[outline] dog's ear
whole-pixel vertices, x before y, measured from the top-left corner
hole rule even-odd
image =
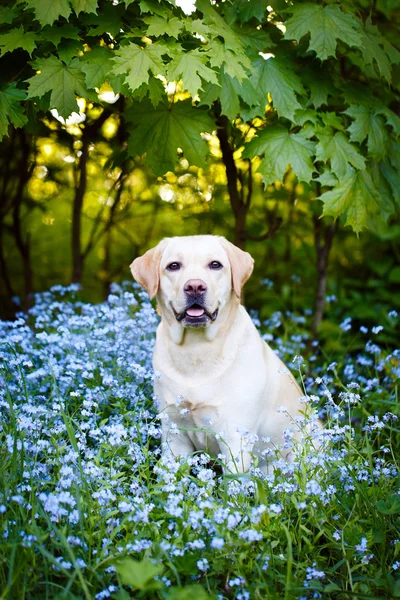
[[[222,243],[228,255],[230,263],[232,275],[232,286],[237,297],[240,298],[242,288],[251,275],[254,267],[254,260],[250,254],[242,250],[224,238],[221,238]]]
[[[137,258],[131,263],[130,268],[134,279],[146,290],[151,300],[156,296],[158,291],[160,282],[160,262],[165,243],[160,242],[157,246],[147,251],[144,255]]]

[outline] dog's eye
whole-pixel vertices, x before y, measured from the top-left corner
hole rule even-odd
[[[218,270],[222,268],[224,266],[218,261],[213,261],[209,264],[209,268],[213,270]]]
[[[181,266],[180,263],[176,262],[172,262],[167,266],[167,270],[171,271],[175,271],[179,270]]]

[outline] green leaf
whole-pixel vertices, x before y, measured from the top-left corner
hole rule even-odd
[[[329,170],[331,169],[325,169],[319,177],[318,177],[314,180],[320,182],[321,186],[332,187],[333,187],[337,185],[338,181],[337,177]]]
[[[158,79],[152,76],[149,80],[149,84],[143,84],[134,92],[133,97],[137,100],[142,101],[147,95],[155,108],[161,101],[166,99],[165,87],[162,82]]]
[[[282,180],[287,169],[290,166],[300,181],[308,183],[312,178],[312,174],[315,169],[311,160],[314,149],[314,143],[309,141],[302,134],[290,134],[283,126],[274,126],[263,129],[248,145],[243,153],[244,157],[250,158],[264,154],[264,158],[261,163],[259,169],[266,185]]]
[[[323,121],[325,125],[334,129],[341,131],[345,131],[345,125],[343,117],[333,112],[318,112]]]
[[[266,50],[271,50],[275,45],[270,38],[270,36],[262,29],[258,29],[246,24],[241,26],[237,26],[233,25],[232,29],[240,40],[241,40],[247,51],[260,52],[266,52]]]
[[[254,18],[261,22],[266,12],[268,2],[265,0],[238,0],[236,3],[236,8],[239,22],[244,23]]]
[[[41,30],[41,33],[39,37],[42,40],[53,43],[57,47],[60,43],[62,39],[71,39],[78,40],[80,39],[78,30],[70,24],[65,24],[60,26],[55,25],[51,26],[47,26]]]
[[[387,500],[379,500],[376,505],[378,511],[384,514],[389,515],[400,514],[400,495],[396,494],[392,494]]]
[[[69,0],[25,0],[29,8],[33,8],[36,18],[42,26],[50,25],[61,16],[67,19],[71,13],[71,9]]]
[[[366,162],[364,158],[358,151],[356,147],[348,141],[346,136],[341,132],[334,133],[331,128],[325,128],[318,132],[319,143],[316,148],[316,159],[319,161],[330,162],[332,171],[340,180],[344,178],[348,170],[349,164],[360,170],[364,169]]]
[[[197,95],[202,88],[202,78],[206,81],[216,84],[218,83],[217,75],[215,71],[206,66],[208,60],[208,56],[197,49],[196,50],[179,54],[169,63],[167,70],[167,76],[169,80],[178,80],[182,79],[185,89],[193,96]]]
[[[149,25],[146,34],[148,36],[154,36],[158,37],[163,35],[167,35],[173,37],[177,39],[184,26],[183,20],[172,16],[169,18],[163,17],[156,15],[152,15],[151,17],[147,17],[143,18],[144,22]]]
[[[162,583],[154,581],[154,577],[163,571],[163,565],[154,565],[149,559],[145,559],[138,561],[127,558],[117,562],[117,572],[120,577],[123,584],[131,586],[135,590],[144,590],[154,589],[162,584]]]
[[[14,7],[0,7],[0,22],[3,24],[11,24],[18,14]]]
[[[337,42],[339,39],[343,42],[352,47],[363,47],[362,37],[359,31],[360,27],[360,23],[352,16],[343,12],[337,4],[328,4],[327,6],[305,3],[307,4],[295,4],[290,9],[293,13],[292,17],[285,23],[286,28],[285,39],[295,39],[298,43],[303,36],[310,34],[309,50],[313,50],[321,60],[325,60],[331,56],[335,57]]]
[[[387,124],[391,126],[393,129],[396,136],[400,136],[400,117],[398,116],[392,111],[388,108],[386,107],[382,107],[384,108],[379,108],[376,110],[376,114],[379,114],[385,117]]]
[[[389,504],[382,500],[377,502],[377,507],[379,511],[385,514],[395,514],[400,511],[400,508],[393,513],[393,505]],[[389,282],[399,284],[400,282],[400,266],[395,266],[390,272],[388,278]]]
[[[163,6],[160,6],[158,0],[140,0],[139,3],[140,9],[142,13],[152,13],[162,17],[168,16],[171,12]],[[137,0],[125,0],[126,6]]]
[[[300,79],[292,70],[286,61],[272,57],[267,60],[260,57],[252,62],[253,73],[250,80],[254,87],[259,93],[265,104],[268,103],[267,93],[271,93],[273,104],[280,116],[288,118],[293,121],[295,120],[294,115],[296,110],[303,108],[297,99],[296,93],[301,94],[305,92]]]
[[[27,51],[31,55],[34,50],[36,46],[36,34],[33,32],[25,32],[23,26],[19,26],[21,27],[13,29],[7,33],[3,33],[0,38],[1,54],[2,56],[8,52],[12,52],[17,49],[20,48]]]
[[[210,59],[210,65],[213,67],[224,67],[226,73],[233,77],[241,81],[248,77],[245,69],[251,69],[251,62],[245,54],[239,55],[226,48],[219,40],[215,39],[209,44],[207,53]]]
[[[203,13],[203,21],[209,30],[209,32],[215,36],[220,36],[224,39],[225,47],[238,54],[243,54],[245,49],[240,39],[238,38],[233,30],[212,6],[208,0],[197,0],[196,5],[197,9]]]
[[[318,116],[317,112],[311,109],[300,109],[295,112],[295,120],[296,124],[303,125],[310,123],[316,127],[319,123]]]
[[[211,106],[220,96],[221,90],[220,86],[215,84],[205,83],[203,87],[203,92],[200,93],[199,96],[200,99],[199,106]]]
[[[165,97],[165,89],[163,83],[158,79],[152,76],[149,81],[148,87],[148,91],[149,99],[155,108]]]
[[[200,134],[207,131],[212,132],[215,128],[215,123],[208,115],[207,111],[193,107],[190,100],[169,104],[165,102],[159,105],[154,109],[148,102],[134,103],[128,114],[128,120],[138,126],[130,134],[128,144],[130,154],[134,156],[147,152],[146,162],[150,165],[157,176],[175,168],[177,160],[177,148],[181,148],[189,163],[202,167],[206,166],[206,158],[209,152],[207,143],[202,139]]]
[[[360,232],[367,224],[367,217],[375,215],[379,212],[380,200],[379,194],[374,185],[370,174],[366,171],[355,171],[350,168],[348,172],[347,177],[331,190],[322,194],[319,198],[323,203],[323,216],[329,215],[336,218],[345,213],[346,219],[345,225],[351,226],[356,233]]]
[[[240,111],[240,103],[238,95],[235,86],[234,80],[228,75],[227,75],[222,68],[220,77],[221,85],[220,99],[222,112],[230,119],[232,120],[237,117]]]
[[[336,91],[332,83],[332,81],[323,70],[314,68],[313,70],[310,70],[305,73],[302,78],[305,87],[310,90],[310,101],[316,110],[323,105],[328,105],[328,96],[334,96]]]
[[[114,54],[107,48],[98,46],[89,51],[85,52],[81,59],[81,68],[85,75],[86,86],[91,89],[96,88],[100,88],[103,83],[108,79],[112,65],[111,60]]]
[[[92,28],[87,33],[88,36],[98,36],[105,33],[109,34],[114,38],[119,35],[122,27],[121,18],[124,11],[122,4],[114,5],[111,1],[102,5],[101,9],[97,15],[89,14],[84,16],[85,22],[91,24]]]
[[[243,81],[244,82],[240,82],[235,78],[231,78],[237,95],[241,97],[246,104],[250,107],[259,105],[263,103],[264,98],[260,95],[259,91],[255,89],[253,85],[248,78]],[[265,110],[265,103],[262,107],[262,111],[259,111],[258,114],[264,114]]]
[[[168,593],[168,600],[209,600],[210,596],[204,589],[201,585],[195,584],[193,585],[189,585],[182,587],[173,587],[169,588]]]
[[[14,127],[19,128],[23,126],[27,123],[27,117],[23,114],[23,109],[20,103],[27,97],[25,91],[21,90],[16,87],[16,83],[13,83],[7,87],[0,90],[0,139],[8,133],[8,128],[9,124],[15,125]]]
[[[98,0],[71,0],[72,7],[74,11],[78,17],[81,12],[90,13],[97,13],[98,5]]]
[[[378,10],[384,13],[387,18],[390,19],[393,11],[398,11],[400,7],[400,3],[399,0],[377,0],[377,5],[376,3],[377,10]]]
[[[168,48],[161,44],[155,43],[142,47],[136,44],[130,43],[126,46],[123,46],[120,50],[116,52],[113,61],[115,65],[112,69],[112,73],[116,75],[125,75],[125,82],[133,92],[144,83],[148,84],[149,78],[149,70],[155,75],[164,74],[165,68],[162,56],[168,52]]]
[[[372,24],[370,16],[368,17],[365,23],[363,38],[363,46],[362,51],[365,62],[368,65],[374,66],[376,64],[380,75],[386,79],[391,84],[391,68],[393,63],[397,65],[400,61],[400,53],[386,40],[382,36],[378,28]]]
[[[396,204],[400,204],[400,175],[398,169],[394,169],[388,162],[384,161],[379,164],[380,176],[381,180],[383,179],[386,184],[389,188],[391,195],[393,199]]]
[[[66,65],[55,57],[51,55],[50,57],[35,60],[31,63],[34,68],[41,72],[26,81],[29,83],[28,94],[27,98],[41,97],[48,92],[51,92],[50,101],[50,107],[55,108],[62,117],[66,118],[73,112],[79,110],[75,95],[75,91],[78,95],[87,96],[87,90],[84,84],[84,74],[81,69],[80,61],[76,58]]]
[[[384,119],[378,114],[374,108],[364,105],[352,105],[344,112],[354,119],[353,123],[349,126],[347,130],[350,134],[350,140],[361,143],[367,138],[368,151],[371,156],[378,159],[382,158],[387,154],[386,147],[388,135],[385,126]]]
[[[82,50],[82,42],[69,39],[71,40],[65,40],[58,48],[58,57],[65,63],[69,63],[73,57],[75,57],[79,54],[79,50]]]

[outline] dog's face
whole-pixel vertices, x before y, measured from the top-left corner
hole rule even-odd
[[[198,236],[167,238],[143,256],[136,259],[131,266],[133,276],[148,292],[151,298],[157,295],[162,314],[174,319],[184,327],[207,327],[217,320],[220,313],[229,302],[233,291],[236,297],[240,297],[241,288],[252,272],[254,262],[251,256],[221,237],[208,235]]]

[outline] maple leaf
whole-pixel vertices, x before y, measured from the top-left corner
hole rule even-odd
[[[39,39],[44,41],[53,43],[57,47],[60,43],[62,38],[69,39],[80,40],[79,32],[76,28],[69,24],[65,24],[60,26],[55,25],[53,26],[47,26],[40,31]]]
[[[307,3],[305,4],[296,4],[289,9],[294,13],[285,24],[286,28],[285,39],[295,39],[298,43],[303,36],[310,34],[309,50],[313,50],[321,60],[326,60],[328,57],[336,55],[337,40],[339,39],[343,42],[352,47],[363,47],[362,37],[360,31],[360,22],[350,15],[343,12],[337,4],[329,4],[326,6]]]
[[[143,84],[135,91],[133,95],[136,100],[143,100],[147,95],[155,108],[165,97],[165,88],[162,82],[158,78],[151,76],[149,80],[148,84]]]
[[[384,39],[379,30],[376,26],[372,25],[371,19],[369,16],[365,23],[363,35],[363,44],[362,53],[366,64],[372,66],[376,65],[381,76],[383,76],[390,84],[392,79],[391,72],[392,64],[398,64],[400,61],[400,54],[388,41]]]
[[[315,144],[307,139],[305,136],[297,133],[291,134],[283,126],[272,126],[264,129],[257,133],[257,137],[250,141],[243,153],[243,157],[252,158],[257,156],[265,155],[258,169],[262,175],[266,185],[282,180],[289,165],[297,176],[299,180],[307,183],[311,181],[314,168],[311,158],[314,150]]]
[[[347,129],[350,134],[350,140],[361,143],[368,137],[367,146],[370,155],[378,159],[383,158],[387,152],[386,147],[388,137],[383,117],[379,115],[375,108],[365,105],[351,105],[344,113],[355,119]]]
[[[224,67],[226,73],[240,81],[248,77],[245,69],[251,69],[251,63],[248,57],[243,54],[237,54],[226,48],[220,41],[215,39],[210,43],[207,51],[210,61],[211,67]]]
[[[17,49],[21,48],[26,51],[31,55],[34,50],[36,46],[36,40],[37,38],[35,32],[25,32],[23,26],[19,26],[21,27],[13,29],[7,33],[3,33],[0,38],[1,54],[2,56],[8,52],[12,52]]]
[[[316,65],[311,68],[302,69],[302,82],[305,88],[307,88],[310,92],[310,101],[316,110],[323,105],[328,105],[328,96],[334,96],[336,91],[331,78],[324,67],[318,68]]]
[[[383,179],[386,184],[389,188],[394,201],[396,204],[400,204],[400,179],[399,175],[398,170],[394,168],[387,162],[383,161],[379,166],[381,180]]]
[[[74,11],[78,17],[81,12],[90,13],[97,13],[98,5],[98,0],[71,0],[71,4]]]
[[[141,13],[150,13],[155,14],[161,17],[170,16],[171,12],[163,6],[159,5],[158,1],[148,0],[140,0],[139,3]],[[125,4],[128,5],[137,1],[135,0],[125,0]]]
[[[184,26],[182,19],[178,19],[177,17],[173,17],[171,12],[171,18],[154,15],[148,17],[144,17],[143,20],[149,26],[146,33],[147,36],[154,36],[158,37],[163,35],[167,35],[173,37],[177,39]]]
[[[15,7],[0,7],[0,21],[3,25],[6,24],[11,24],[16,16],[17,16],[17,12]]]
[[[67,39],[58,48],[58,55],[59,59],[65,63],[69,63],[73,57],[76,57],[82,49],[82,44],[80,41],[76,41],[71,39]]]
[[[148,83],[149,79],[149,70],[155,75],[163,74],[165,71],[165,66],[162,57],[164,54],[168,54],[168,50],[167,46],[156,43],[142,47],[133,43],[129,44],[120,48],[115,54],[113,61],[115,65],[112,69],[112,73],[116,75],[125,75],[125,82],[133,92],[144,83]]]
[[[268,103],[267,93],[271,94],[273,103],[279,115],[288,118],[293,121],[295,120],[295,111],[303,108],[297,99],[296,93],[301,94],[305,93],[300,79],[294,72],[286,61],[271,57],[267,60],[261,57],[252,61],[253,74],[251,75],[250,80],[253,86],[259,93],[265,104]]]
[[[234,25],[231,27],[237,36],[242,42],[246,48],[247,52],[250,50],[256,52],[265,52],[267,49],[270,50],[276,46],[272,41],[268,33],[267,33],[262,29],[258,29],[246,24],[239,27]]]
[[[322,216],[328,215],[336,218],[343,214],[347,215],[345,225],[350,225],[357,234],[367,226],[367,221],[368,217],[379,213],[380,203],[380,197],[378,192],[368,171],[356,171],[350,168],[346,178],[337,184],[333,189],[322,194],[319,198],[323,203],[323,211]]]
[[[267,4],[266,0],[237,0],[235,4],[235,8],[237,12],[239,21],[243,23],[255,18],[260,22],[262,21],[267,9]]]
[[[221,90],[220,86],[215,84],[206,83],[203,87],[203,92],[200,92],[199,97],[200,99],[199,106],[211,106],[215,101],[219,99],[220,94]]]
[[[42,26],[50,25],[61,16],[67,19],[71,13],[71,8],[69,0],[25,0],[29,8],[33,8],[36,18]]]
[[[192,107],[191,100],[186,101],[169,104],[165,101],[154,108],[148,102],[134,103],[127,116],[129,121],[138,126],[130,132],[128,144],[131,155],[141,155],[145,152],[147,153],[146,160],[156,175],[160,175],[175,168],[177,160],[177,149],[181,148],[189,163],[203,168],[206,164],[206,158],[209,152],[207,143],[203,140],[200,134],[207,131],[212,132],[215,127],[215,123],[209,116],[207,110]]]
[[[86,35],[90,36],[97,36],[105,33],[109,34],[114,38],[119,35],[122,25],[121,19],[123,12],[123,7],[120,3],[116,5],[110,2],[103,4],[98,14],[89,14],[85,15],[85,23],[93,25]]]
[[[9,124],[15,125],[13,127],[19,128],[26,124],[28,120],[24,113],[20,102],[26,99],[26,92],[17,88],[15,83],[13,83],[7,87],[0,90],[0,139],[8,133],[8,128]]]
[[[203,21],[207,28],[207,33],[222,37],[226,48],[238,54],[243,54],[245,48],[242,42],[238,37],[233,30],[212,6],[208,0],[197,0],[196,5],[199,10],[203,13]]]
[[[237,85],[235,85],[235,80],[225,73],[222,68],[220,76],[221,85],[220,98],[222,112],[231,120],[237,117],[240,111],[240,103],[237,91]]]
[[[87,97],[87,90],[84,83],[85,76],[81,69],[81,65],[79,59],[75,58],[67,65],[52,55],[47,58],[38,59],[30,63],[34,68],[41,72],[26,81],[29,83],[28,94],[27,98],[41,97],[51,91],[50,100],[50,107],[55,108],[62,117],[66,118],[73,112],[79,110],[75,96],[75,92],[79,95]]]
[[[332,172],[337,176],[339,180],[343,179],[348,172],[349,164],[360,170],[364,169],[366,164],[365,158],[360,154],[355,146],[348,141],[344,133],[340,132],[335,133],[329,128],[325,128],[318,132],[319,143],[316,148],[316,160],[325,162],[330,161]]]
[[[216,84],[218,83],[217,75],[215,71],[206,66],[208,60],[208,56],[197,49],[196,50],[176,55],[174,59],[169,64],[167,70],[167,76],[169,80],[178,80],[182,79],[185,89],[194,97],[202,87],[202,78],[206,81]]]
[[[113,53],[109,49],[98,46],[89,51],[84,53],[83,57],[81,57],[81,68],[85,75],[86,86],[91,89],[96,88],[100,88],[103,83],[107,80],[112,66],[111,58],[113,57]]]

